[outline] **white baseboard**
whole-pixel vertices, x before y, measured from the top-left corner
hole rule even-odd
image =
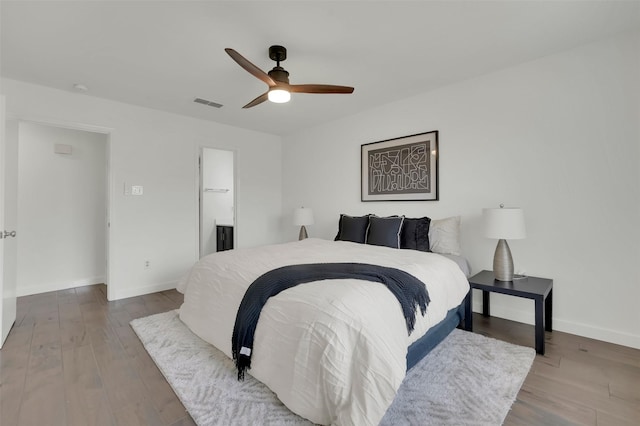
[[[171,281],[169,282],[152,284],[141,287],[127,288],[111,292],[107,291],[108,300],[111,301],[134,297],[152,293],[175,289],[178,283],[177,281]]]
[[[640,349],[640,335],[637,335],[599,327],[587,324],[573,322],[553,317],[553,329],[556,330],[580,336],[607,342],[634,348]],[[491,305],[490,315],[522,323],[535,325],[535,314],[532,308],[529,312],[506,308],[497,303]],[[482,312],[482,299],[474,298],[473,311],[480,313]]]
[[[16,289],[16,293],[17,297],[25,296],[55,291],[64,290],[72,288],[104,283],[107,277],[103,276],[99,276],[80,279],[78,280],[53,282],[33,285],[19,286]]]
[[[16,289],[16,293],[17,297],[25,296],[86,286],[105,283],[106,276],[98,276],[96,277],[86,278],[78,280],[70,281],[53,282],[49,283],[35,285],[21,286]],[[177,281],[170,281],[170,282],[151,284],[142,287],[128,288],[113,292],[111,295],[107,286],[107,295],[109,301],[139,296],[152,293],[175,289],[178,283]]]

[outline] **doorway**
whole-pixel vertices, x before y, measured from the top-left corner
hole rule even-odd
[[[215,252],[234,248],[237,234],[235,207],[236,202],[235,167],[235,151],[203,147],[201,151],[200,162],[200,182],[199,189],[200,211],[200,258]]]
[[[102,283],[108,285],[109,155],[109,133],[76,126],[71,126],[20,120],[18,130],[18,225],[20,237],[17,256],[17,295],[21,296]]]

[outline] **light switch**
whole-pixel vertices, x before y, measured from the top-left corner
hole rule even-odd
[[[135,185],[134,184],[131,188],[131,195],[143,195],[143,186]]]

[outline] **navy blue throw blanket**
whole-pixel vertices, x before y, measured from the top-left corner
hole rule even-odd
[[[409,273],[398,269],[369,264],[355,263],[322,263],[285,266],[268,272],[259,277],[249,286],[239,306],[232,337],[232,353],[238,372],[238,380],[243,380],[246,369],[250,368],[254,336],[261,310],[269,298],[278,294],[282,291],[303,283],[332,279],[356,279],[384,283],[398,300],[401,306],[406,323],[408,334],[412,333],[415,323],[416,308],[420,306],[421,314],[425,314],[427,305],[430,301],[425,284]]]

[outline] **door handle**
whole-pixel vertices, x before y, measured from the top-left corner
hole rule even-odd
[[[5,230],[3,234],[0,234],[0,238],[16,237],[16,230],[9,232]]]

